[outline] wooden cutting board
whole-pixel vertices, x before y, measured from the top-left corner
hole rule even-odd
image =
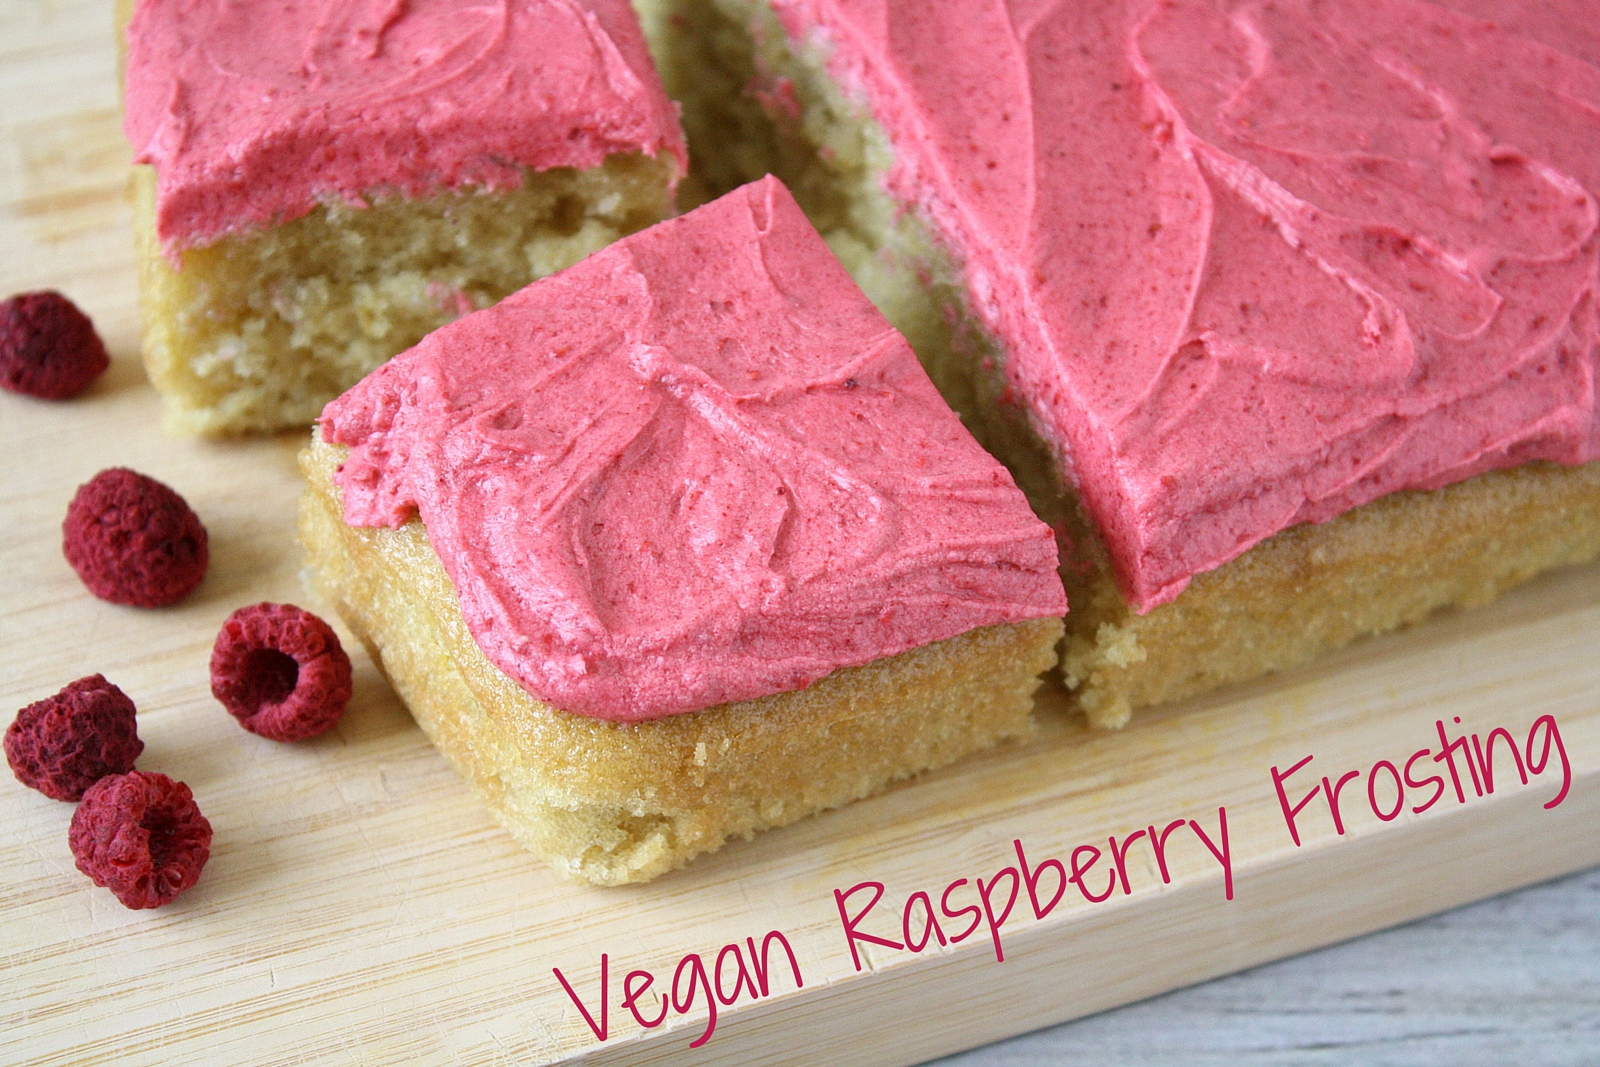
[[[102,671],[139,702],[144,768],[188,781],[217,833],[202,883],[165,910],[131,913],[75,871],[65,840],[72,807],[0,780],[0,1061],[56,1064],[549,1063],[903,1064],[990,1041],[1600,863],[1600,567],[1554,573],[1477,613],[1451,614],[1292,673],[1143,716],[1120,734],[1085,732],[1057,690],[1040,697],[1040,736],[712,856],[648,886],[606,890],[565,883],[515,846],[475,804],[366,661],[358,661],[356,698],[340,728],[314,743],[280,746],[243,733],[209,696],[206,661],[217,627],[235,606],[264,599],[304,601],[291,529],[299,438],[218,444],[165,438],[137,361],[134,275],[107,3],[4,0],[0,19],[0,292],[58,286],[92,313],[117,358],[109,375],[81,400],[51,405],[0,393],[0,507],[11,535],[0,546],[0,708],[7,713],[85,674]],[[197,594],[175,609],[140,612],[91,599],[59,556],[59,523],[74,487],[108,465],[129,465],[177,486],[207,522],[213,570]],[[1477,796],[1463,750],[1495,731],[1493,793]],[[1434,754],[1464,736],[1452,754],[1464,801]],[[1522,784],[1507,740],[1528,759],[1541,771]],[[1324,791],[1346,776],[1337,829]],[[1296,818],[1297,846],[1283,814],[1316,788]],[[1279,798],[1272,773],[1296,767]],[[1396,782],[1414,777],[1396,816]]]

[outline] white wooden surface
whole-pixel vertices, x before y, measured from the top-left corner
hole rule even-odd
[[[591,1063],[908,1063],[1113,1006],[1600,862],[1600,566],[1554,574],[1477,614],[1448,616],[1293,674],[1146,716],[1121,735],[1087,735],[1047,696],[1041,739],[981,757],[855,806],[733,847],[649,886],[609,892],[564,884],[520,851],[482,814],[364,661],[350,713],[336,733],[311,744],[278,747],[240,732],[207,694],[204,659],[217,626],[235,605],[261,599],[301,599],[291,527],[296,439],[220,444],[164,439],[154,428],[155,402],[137,366],[132,264],[107,3],[87,0],[0,0],[0,291],[60,286],[94,316],[117,358],[110,375],[80,402],[51,406],[0,394],[0,678],[0,716],[84,673],[103,671],[138,700],[147,750],[139,765],[188,780],[218,830],[214,857],[200,885],[168,910],[130,914],[74,872],[64,842],[70,808],[0,780],[0,1063],[538,1063],[587,1054]],[[993,876],[1021,837],[1036,860],[1175,816],[1210,821],[1221,803],[1229,809],[1236,897],[1223,900],[1221,868],[1191,839],[1172,860],[1172,885],[1162,885],[1149,852],[1135,853],[1132,895],[1094,906],[1074,895],[1042,923],[1020,913],[1004,930],[1004,964],[981,935],[937,955],[867,950],[868,970],[853,969],[830,892],[870,878],[888,884],[885,908],[958,879]],[[1343,837],[1322,816],[1300,850],[1288,843],[1265,770],[1315,752],[1318,769],[1365,767],[1427,745],[1436,717],[1522,734],[1540,714],[1556,714],[1574,764],[1571,794],[1550,811],[1551,778],[1387,824],[1357,816]],[[192,501],[213,534],[213,574],[189,602],[159,613],[117,608],[90,599],[58,557],[58,520],[74,486],[108,464],[128,464],[172,483]],[[610,1040],[599,1044],[551,975],[561,966],[593,1008],[599,957],[668,974],[678,958],[776,928],[792,938],[807,985],[724,1009],[716,1036],[696,1052],[705,1010],[648,1033],[628,1021],[613,996]],[[1285,1010],[1281,1034],[1299,1026],[1293,985],[1268,978]],[[1109,1059],[1161,1062],[1151,1045],[1106,1046]],[[1109,1015],[1057,1034],[1097,1033]]]
[[[1591,870],[1353,941],[1102,1014],[938,1060],[936,1067],[1074,1067],[1081,1064],[1138,1064],[1144,1067],[1589,1067],[1600,1062],[1600,870]]]

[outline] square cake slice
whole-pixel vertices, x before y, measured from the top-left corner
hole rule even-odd
[[[1053,659],[1065,605],[1053,532],[1034,517],[1008,473],[978,446],[939,396],[908,346],[854,285],[781,184],[769,178],[622,241],[424,339],[328,406],[304,463],[309,482],[300,525],[315,585],[365,641],[429,736],[518,840],[565,872],[601,885],[646,880],[734,837],[785,824],[1031,730],[1032,693]]]
[[[125,131],[133,147],[146,365],[171,431],[207,434],[254,432],[310,424],[324,405],[379,364],[447,321],[488,304],[608,243],[668,216],[685,157],[675,109],[660,87],[628,0],[414,0],[410,2],[139,0],[126,27]]]
[[[1063,574],[1072,604],[1063,670],[1094,722],[1119,726],[1133,709],[1298,663],[1359,636],[1414,621],[1442,605],[1479,603],[1540,571],[1600,554],[1600,58],[1590,21],[1550,4],[1464,0],[921,2],[914,0],[642,0],[670,93],[681,96],[695,169],[714,188],[769,170],[783,178],[857,279],[915,346],[934,379],[1063,537]]]

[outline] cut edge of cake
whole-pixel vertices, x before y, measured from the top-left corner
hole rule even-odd
[[[163,397],[163,424],[169,432],[210,436],[271,431],[310,424],[325,404],[380,364],[438,327],[485,306],[673,213],[674,160],[622,152],[595,168],[526,171],[522,187],[494,193],[473,189],[441,192],[428,198],[376,198],[367,207],[325,203],[306,216],[183,251],[176,265],[165,256],[155,233],[155,173],[149,166],[135,166],[135,223],[139,249],[144,360],[150,380]]]

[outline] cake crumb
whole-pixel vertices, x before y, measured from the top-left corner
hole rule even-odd
[[[1139,645],[1137,633],[1131,629],[1122,629],[1103,623],[1096,634],[1102,661],[1112,666],[1124,668],[1143,661],[1147,658],[1147,652]]]

